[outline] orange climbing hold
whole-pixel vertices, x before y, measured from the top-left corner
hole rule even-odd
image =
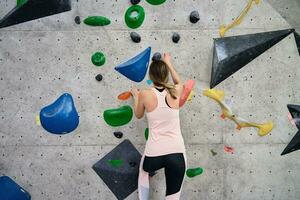
[[[125,91],[127,92],[124,92],[119,95],[118,94],[118,99],[124,101],[124,100],[128,100],[132,95],[130,91]]]
[[[234,154],[232,153],[234,153],[234,148],[228,146],[224,146],[224,151],[230,153]]]
[[[190,94],[192,93],[193,88],[195,84],[195,80],[188,80],[184,86],[184,89],[182,94],[180,98],[179,106],[182,107],[189,98],[189,96],[191,100],[191,98]]]

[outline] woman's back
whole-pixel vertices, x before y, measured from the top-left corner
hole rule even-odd
[[[147,99],[148,101],[144,103],[146,110],[146,115],[148,120],[149,136],[146,146],[145,151],[145,155],[150,156],[157,156],[169,154],[174,153],[184,153],[185,151],[184,142],[181,134],[179,114],[179,98],[175,99],[168,99],[169,94],[166,89],[160,90],[156,88],[152,88],[146,91],[144,95],[148,96]]]

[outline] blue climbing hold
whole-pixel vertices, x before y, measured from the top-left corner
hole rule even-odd
[[[153,81],[149,79],[149,80],[146,81],[147,84],[150,85],[154,82]]]
[[[69,133],[76,129],[79,123],[79,117],[74,104],[73,99],[71,95],[67,93],[66,93],[62,95],[53,103],[43,108],[40,112],[40,118],[41,124],[45,130],[46,130],[51,133],[56,134],[64,134]]]
[[[30,200],[31,198],[30,194],[21,187],[10,178],[6,176],[1,176],[0,179],[0,199],[3,200]]]
[[[116,72],[117,71],[128,78],[129,79],[136,82],[141,82],[144,78],[146,74],[148,68],[150,57],[151,51],[151,47],[146,48],[144,51],[132,58],[126,62],[119,65],[115,67]]]

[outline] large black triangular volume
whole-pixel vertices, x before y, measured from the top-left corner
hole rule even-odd
[[[300,126],[300,105],[296,105],[288,104],[287,106],[290,113],[298,129],[298,132],[296,134],[289,143],[281,154],[282,155],[284,155],[300,149],[300,130],[299,132]]]
[[[282,155],[284,155],[300,149],[300,132],[299,130],[289,143],[281,154]]]
[[[287,106],[290,113],[298,129],[300,130],[300,105],[296,105],[288,104]]]
[[[13,9],[5,16],[0,20],[0,28],[2,28],[21,23],[48,16],[68,11],[72,10],[71,9],[71,5],[70,0],[29,0],[21,6],[17,6]]]
[[[295,39],[296,41],[297,47],[299,54],[300,57],[300,35],[296,32],[294,32]]]
[[[288,29],[276,31],[237,36],[220,38],[214,39],[214,48],[211,77],[210,88],[214,87],[223,81],[237,71],[257,57],[276,44],[283,39],[288,35],[294,31],[294,29]]]
[[[138,180],[139,168],[141,157],[141,155],[128,139],[124,141],[118,145],[110,152],[95,164],[92,167],[116,197],[117,199],[122,200],[124,199],[137,189],[138,185]],[[109,164],[109,160],[122,160],[122,166],[114,167]]]

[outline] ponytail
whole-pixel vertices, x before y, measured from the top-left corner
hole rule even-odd
[[[158,86],[162,86],[167,89],[173,99],[177,99],[176,94],[175,96],[176,92],[175,85],[174,85],[167,83],[163,82],[157,83],[159,82],[154,82],[154,84]]]
[[[156,61],[154,61],[150,64],[149,75],[150,79],[153,81],[154,85],[166,88],[173,99],[177,99],[175,85],[169,84],[168,81],[169,70],[166,63],[164,61],[160,60]]]

